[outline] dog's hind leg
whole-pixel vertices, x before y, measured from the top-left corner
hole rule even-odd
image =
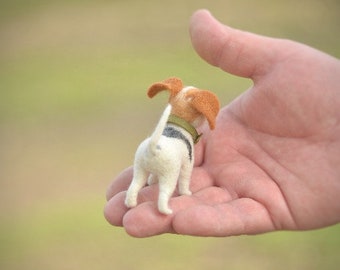
[[[182,195],[191,195],[192,193],[190,190],[190,183],[193,166],[193,165],[192,161],[191,163],[184,164],[181,169],[180,176],[179,174],[178,186],[179,194]]]
[[[159,178],[159,191],[158,204],[158,208],[160,212],[166,215],[170,215],[173,211],[170,209],[168,204],[171,197],[176,187],[178,175],[174,175],[172,176],[167,176],[165,177],[163,176]]]
[[[151,174],[148,179],[147,183],[149,184],[147,185],[152,185],[158,183],[158,179],[156,175],[152,174]]]
[[[138,166],[135,166],[133,179],[126,194],[125,205],[130,208],[135,207],[137,204],[137,200],[139,190],[144,187],[147,181],[149,174],[147,171],[142,168]]]

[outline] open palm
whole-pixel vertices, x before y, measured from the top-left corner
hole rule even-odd
[[[125,192],[132,178],[132,169],[130,168],[121,173],[109,188],[107,194],[108,202],[105,208],[105,216],[111,224],[124,227],[131,235],[142,237],[169,232],[193,235],[210,236],[222,236],[242,234],[253,234],[282,229],[313,229],[340,222],[340,79],[340,64],[339,60],[304,45],[285,40],[272,39],[232,29],[219,23],[206,11],[198,11],[193,16],[191,22],[191,35],[193,44],[199,55],[209,63],[235,75],[251,78],[255,85],[240,96],[229,105],[221,110],[217,120],[216,129],[211,132],[203,127],[204,136],[196,148],[195,163],[191,184],[192,196],[172,197],[170,204],[175,213],[169,216],[159,214],[156,207],[157,186],[145,187],[140,194],[138,207],[128,210],[124,205]]]

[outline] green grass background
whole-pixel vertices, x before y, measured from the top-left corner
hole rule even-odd
[[[304,232],[279,232],[261,235],[223,238],[200,238],[166,235],[143,239],[130,238],[121,228],[110,227],[103,218],[102,210],[105,203],[106,188],[115,175],[132,163],[135,149],[141,140],[150,133],[164,106],[167,97],[149,101],[144,92],[151,83],[174,75],[182,78],[184,82],[215,91],[224,106],[251,85],[251,81],[226,74],[202,61],[192,49],[188,33],[189,16],[198,8],[209,8],[218,19],[234,27],[270,36],[293,39],[325,51],[340,58],[340,5],[338,0],[273,1],[269,0],[248,1],[244,0],[210,1],[197,0],[151,1],[122,0],[118,1],[79,1],[6,0],[0,2],[0,255],[0,269],[246,269],[336,269],[340,265],[340,225],[320,230]]]

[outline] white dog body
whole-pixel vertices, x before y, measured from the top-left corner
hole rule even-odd
[[[176,187],[178,180],[178,189],[180,195],[191,195],[189,188],[191,174],[193,166],[193,141],[192,137],[187,131],[182,128],[172,124],[166,124],[171,110],[171,105],[168,105],[163,114],[152,136],[143,141],[138,148],[135,155],[134,170],[134,177],[128,191],[125,203],[129,207],[133,207],[137,205],[137,196],[140,189],[145,185],[148,179],[148,184],[152,184],[159,183],[159,191],[158,208],[161,213],[167,214],[171,214],[172,210],[168,206],[168,202]]]
[[[171,214],[172,210],[169,207],[168,203],[175,189],[178,181],[178,190],[180,195],[191,195],[190,187],[190,180],[194,162],[194,144],[198,142],[200,135],[198,135],[196,128],[202,123],[204,119],[207,119],[211,129],[215,128],[215,120],[219,110],[219,103],[217,97],[212,93],[206,90],[201,90],[194,87],[183,87],[182,81],[177,78],[170,78],[161,82],[153,84],[148,91],[148,96],[151,98],[163,90],[168,90],[170,93],[169,104],[164,111],[152,135],[141,143],[138,148],[135,155],[133,179],[127,191],[125,205],[130,208],[137,205],[138,192],[147,184],[159,183],[158,210],[164,214]]]

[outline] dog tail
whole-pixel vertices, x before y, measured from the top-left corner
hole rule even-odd
[[[157,148],[157,145],[159,141],[165,127],[168,119],[171,112],[172,107],[169,103],[168,105],[165,109],[150,139],[149,145],[149,149],[150,149],[152,153],[155,153]]]

